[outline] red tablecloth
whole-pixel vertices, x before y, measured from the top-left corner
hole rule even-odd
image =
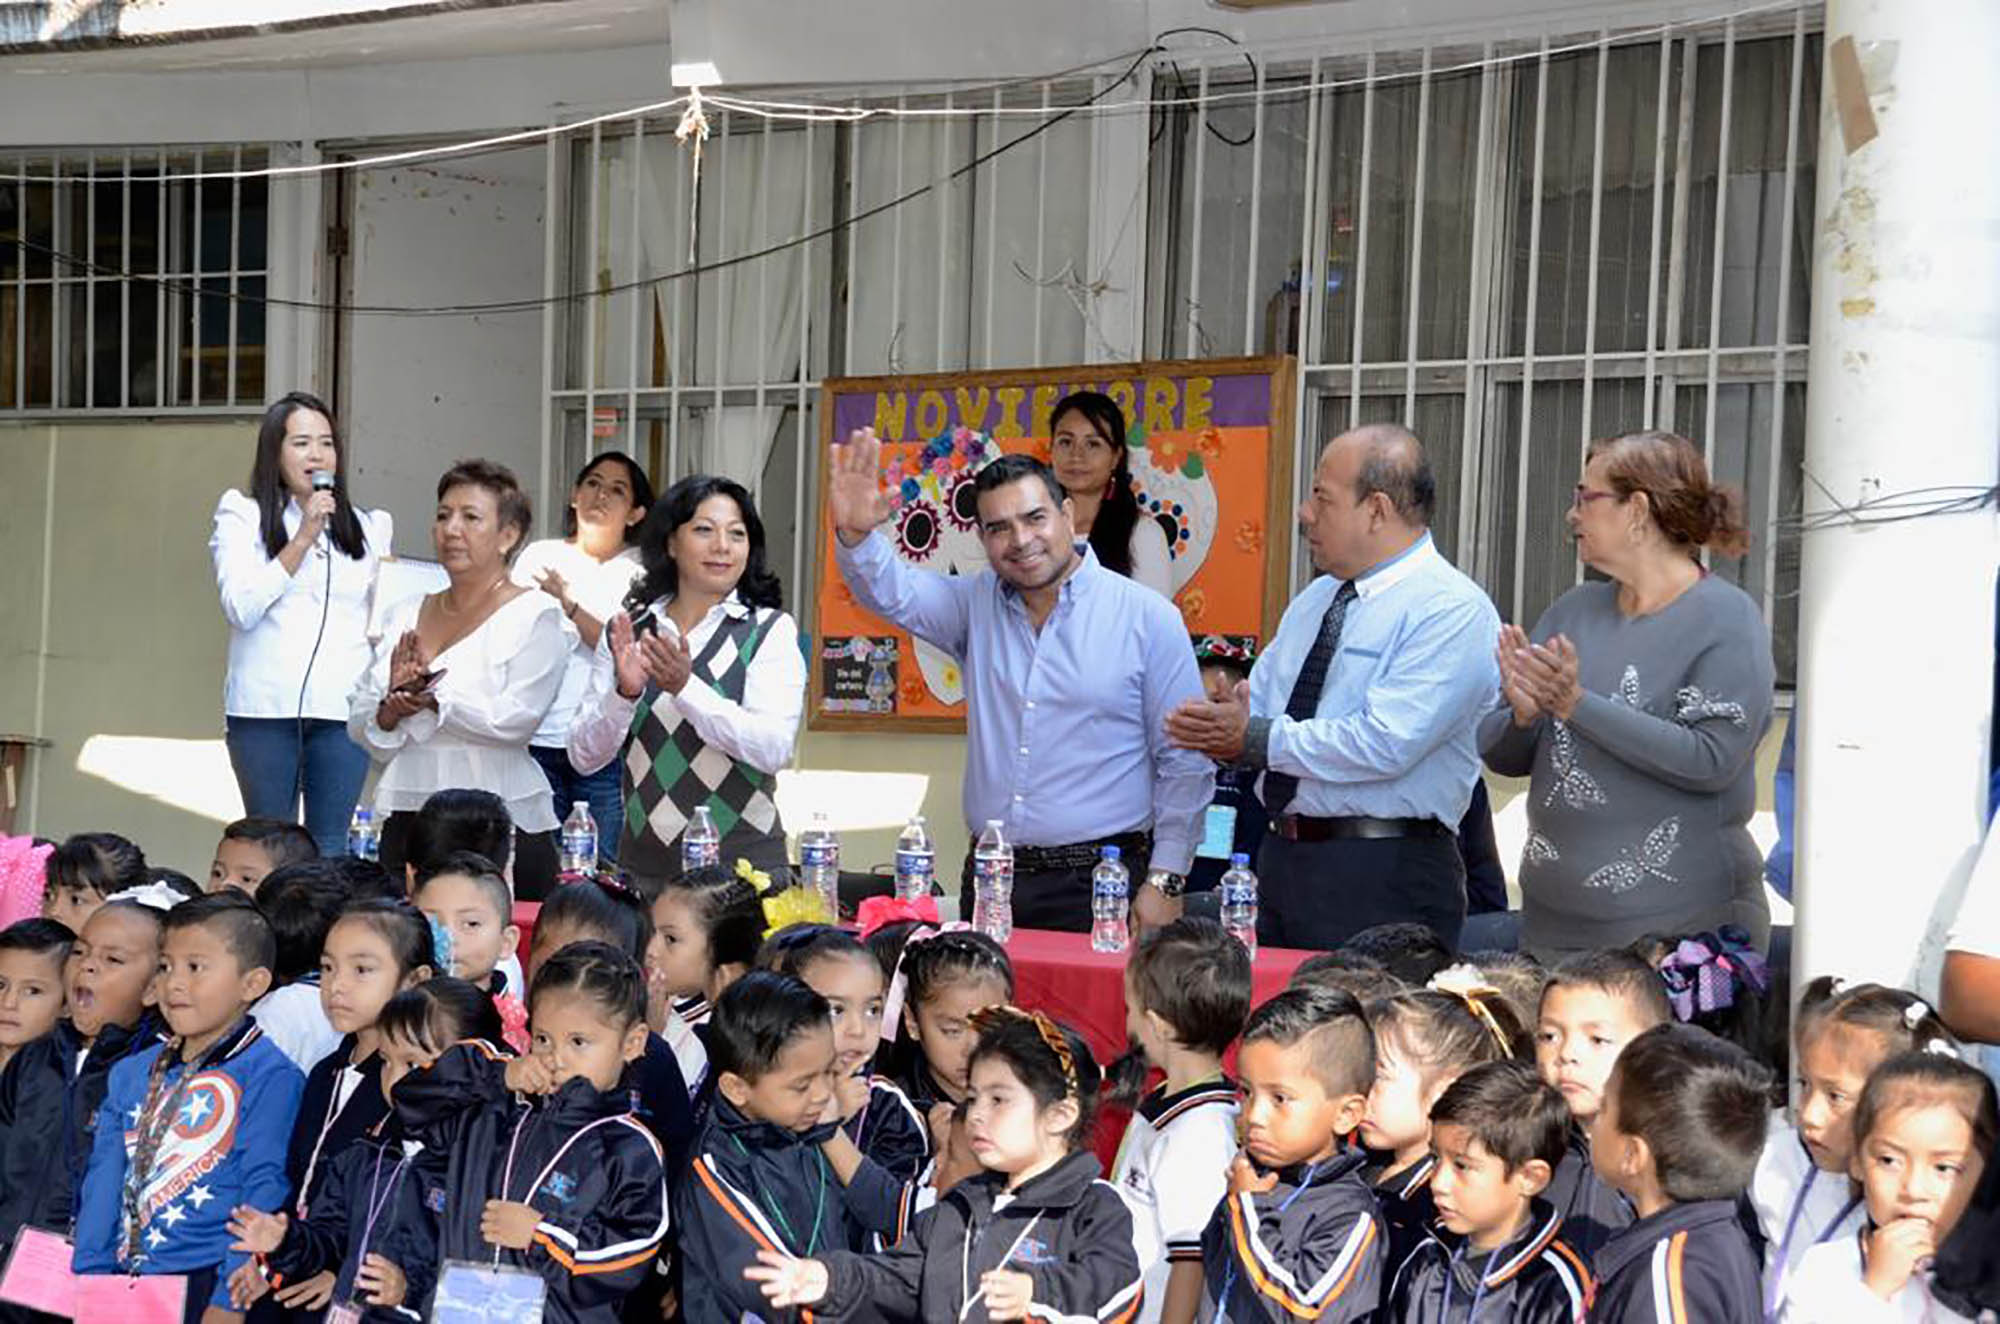
[[[1015,971],[1017,1004],[1039,1009],[1070,1026],[1086,1040],[1102,1069],[1125,1052],[1128,1044],[1122,978],[1128,954],[1094,952],[1087,934],[1017,929],[1007,946]],[[1312,953],[1295,949],[1261,948],[1253,964],[1251,1006],[1258,1005],[1284,988],[1295,968]],[[1106,1171],[1110,1170],[1130,1114],[1123,1106],[1107,1105],[1100,1110],[1093,1147]]]

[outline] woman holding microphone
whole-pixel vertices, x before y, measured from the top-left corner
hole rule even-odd
[[[209,545],[223,611],[230,627],[224,709],[228,752],[247,815],[299,822],[302,799],[304,824],[323,854],[342,854],[346,829],[367,771],[368,757],[346,734],[347,698],[368,662],[367,615],[379,560],[391,552],[392,520],[385,510],[357,512],[349,500],[344,448],[327,406],[311,394],[293,391],[269,407],[260,424],[248,492],[226,491],[218,503]]]

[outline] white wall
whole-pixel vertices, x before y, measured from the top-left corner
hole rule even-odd
[[[353,489],[359,502],[387,507],[395,516],[397,552],[430,558],[429,530],[437,476],[457,458],[478,455],[508,464],[532,493],[539,473],[542,325],[539,309],[517,312],[446,318],[419,318],[356,314],[348,319],[341,410],[351,445]],[[439,305],[542,297],[545,148],[534,146],[447,163],[361,171],[354,180],[351,301],[355,304]]]

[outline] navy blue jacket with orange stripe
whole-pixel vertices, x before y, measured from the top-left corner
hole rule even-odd
[[[1133,1243],[1130,1212],[1115,1187],[1099,1179],[1100,1165],[1090,1152],[1072,1152],[1048,1170],[1022,1183],[1000,1209],[994,1208],[1007,1178],[987,1171],[961,1182],[916,1219],[907,1238],[877,1255],[833,1254],[825,1257],[830,1287],[815,1313],[827,1319],[939,1321],[986,1317],[982,1306],[966,1311],[984,1273],[1000,1268],[1029,1275],[1033,1282],[1029,1319],[1126,1324],[1137,1316],[1143,1296],[1143,1280]]]
[[[437,1216],[440,1257],[491,1264],[496,1248],[479,1233],[482,1210],[489,1199],[531,1204],[543,1217],[527,1250],[501,1250],[500,1264],[535,1272],[547,1283],[545,1320],[615,1322],[623,1299],[647,1278],[668,1229],[668,1211],[661,1144],[633,1114],[629,1085],[603,1092],[577,1077],[542,1099],[516,1096],[504,1084],[505,1057],[490,1044],[472,1040],[452,1047],[428,1069],[410,1073],[394,1087],[394,1107],[407,1132],[426,1146],[424,1203]]]
[[[1375,1198],[1364,1176],[1366,1157],[1358,1148],[1313,1164],[1295,1165],[1278,1171],[1278,1183],[1271,1191],[1225,1195],[1203,1235],[1204,1303],[1199,1318],[1210,1321],[1223,1309],[1232,1324],[1300,1319],[1334,1322],[1370,1319],[1380,1303],[1386,1277],[1385,1236]]]
[[[1762,1319],[1760,1269],[1733,1200],[1678,1203],[1636,1222],[1605,1245],[1592,1264],[1599,1284],[1589,1320],[1594,1324],[1755,1324]]]
[[[1592,1278],[1582,1258],[1560,1239],[1562,1219],[1545,1200],[1531,1201],[1529,1221],[1521,1235],[1491,1253],[1473,1252],[1465,1239],[1435,1227],[1397,1270],[1384,1317],[1387,1324],[1466,1324],[1475,1319],[1496,1324],[1584,1324],[1592,1292]]]
[[[408,1153],[393,1114],[320,1166],[308,1215],[302,1219],[292,1210],[280,1246],[264,1259],[275,1286],[282,1287],[328,1270],[336,1273],[333,1302],[346,1303],[355,1298],[354,1281],[364,1254],[379,1254],[403,1271],[408,1285],[401,1307],[377,1306],[354,1300],[364,1321],[420,1320],[438,1269],[435,1220],[425,1208],[421,1156]],[[317,1312],[301,1311],[297,1315],[317,1318]]]
[[[755,1284],[744,1279],[742,1270],[754,1264],[760,1248],[813,1258],[858,1242],[861,1226],[850,1211],[849,1196],[820,1149],[838,1124],[826,1123],[801,1132],[748,1118],[717,1090],[696,1144],[689,1174],[677,1188],[675,1212],[682,1281],[681,1298],[683,1324],[738,1324],[749,1317],[774,1321],[794,1318],[794,1312],[771,1308]],[[892,1199],[895,1183],[883,1178]]]

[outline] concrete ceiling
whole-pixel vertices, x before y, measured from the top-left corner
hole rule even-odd
[[[667,0],[512,0],[497,4],[401,17],[359,13],[234,35],[173,37],[97,45],[0,51],[0,68],[7,73],[147,73],[340,67],[450,58],[515,55],[665,44],[669,32]]]

